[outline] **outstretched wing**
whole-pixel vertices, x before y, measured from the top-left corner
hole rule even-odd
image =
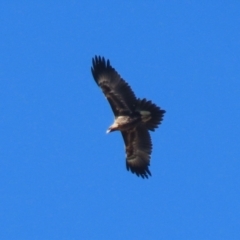
[[[152,149],[152,144],[151,140],[150,135],[146,127],[142,126],[138,126],[130,131],[123,131],[122,134],[125,143],[126,157],[126,164],[127,170],[131,170],[131,172],[137,174],[135,175],[140,176],[143,178],[149,178],[147,177],[152,175],[148,167],[150,164],[150,160]]]
[[[102,90],[108,100],[113,111],[115,116],[121,114],[127,113],[131,113],[134,109],[136,102],[136,98],[134,93],[130,87],[120,76],[117,72],[110,64],[109,60],[105,61],[104,57],[96,56],[92,60],[93,65],[91,68],[92,74],[95,80],[98,85]]]

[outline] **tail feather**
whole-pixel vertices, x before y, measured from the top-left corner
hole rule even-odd
[[[144,123],[147,129],[153,131],[156,129],[163,119],[164,114],[166,111],[162,109],[150,101],[149,101],[144,98],[145,99],[137,99],[137,103],[136,110],[141,114],[142,120]]]

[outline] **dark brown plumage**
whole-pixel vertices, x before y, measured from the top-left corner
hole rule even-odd
[[[161,109],[152,102],[145,99],[137,99],[129,84],[123,80],[117,72],[110,64],[109,60],[105,61],[104,57],[96,56],[94,57],[92,63],[93,65],[91,69],[93,77],[97,84],[102,90],[109,102],[115,116],[115,120],[106,133],[118,130],[121,131],[124,140],[126,153],[126,166],[128,170],[143,178],[147,178],[152,175],[149,169],[152,148],[152,144],[150,135],[148,131],[154,131],[162,121],[165,110]]]

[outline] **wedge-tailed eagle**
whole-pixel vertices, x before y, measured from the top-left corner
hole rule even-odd
[[[107,133],[112,132],[117,130],[121,131],[124,140],[126,153],[126,168],[137,175],[147,179],[151,174],[149,168],[152,149],[152,144],[149,130],[154,131],[162,121],[165,110],[163,110],[150,101],[146,100],[145,98],[141,99],[137,98],[131,88],[126,81],[124,81],[114,68],[110,64],[109,60],[105,61],[104,57],[96,56],[92,60],[92,65],[91,69],[93,77],[99,87],[101,88],[109,103],[115,116],[114,123],[108,128]]]

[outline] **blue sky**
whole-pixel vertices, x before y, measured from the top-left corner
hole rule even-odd
[[[240,239],[240,197],[239,190],[240,148],[239,144],[240,128],[240,32],[239,1],[101,1],[0,1],[0,136],[0,239],[40,239],[218,239]],[[120,133],[104,134],[113,120],[113,115],[107,101],[91,76],[91,58],[97,54],[109,58],[113,66],[131,86],[138,97],[150,99],[167,111],[163,122],[159,129],[152,134],[153,150],[150,168],[153,176],[146,181],[126,171],[124,145]]]

